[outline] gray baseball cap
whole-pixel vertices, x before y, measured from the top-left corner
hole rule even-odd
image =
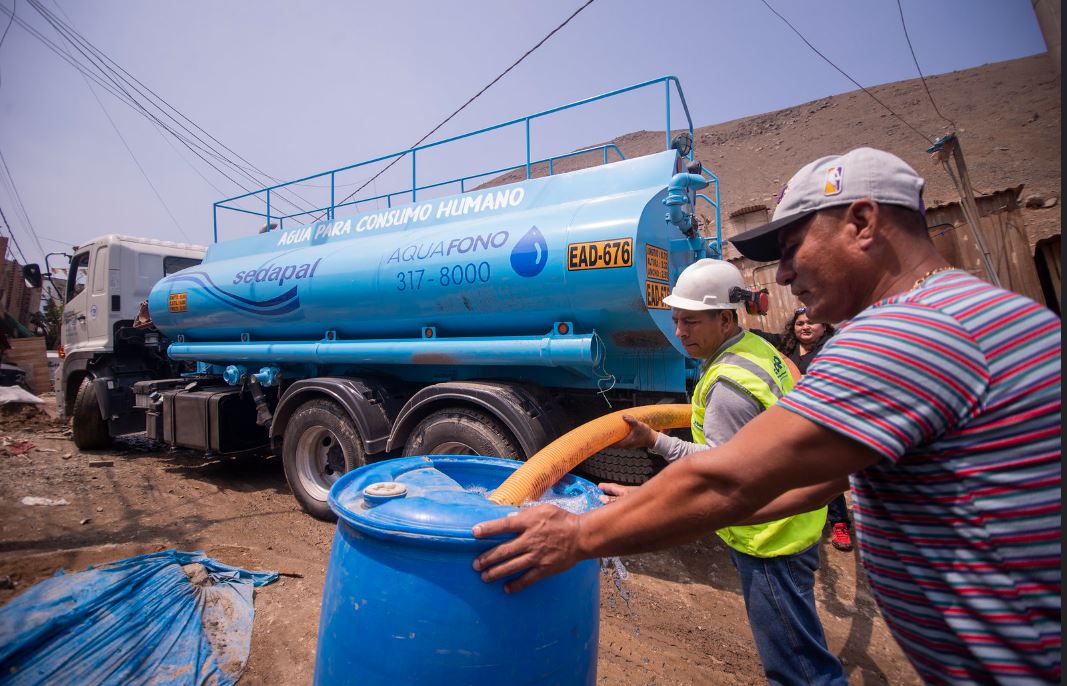
[[[920,212],[925,212],[921,196],[925,181],[906,162],[891,153],[867,147],[855,149],[845,154],[823,157],[804,166],[787,183],[780,194],[770,223],[734,236],[730,241],[744,257],[758,261],[772,261],[780,259],[778,240],[779,232],[823,209],[850,204],[854,201],[867,198],[879,203],[898,205]]]

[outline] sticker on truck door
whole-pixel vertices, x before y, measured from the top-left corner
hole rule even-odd
[[[620,238],[608,240],[569,244],[567,254],[567,271],[612,268],[633,267],[633,238]]]

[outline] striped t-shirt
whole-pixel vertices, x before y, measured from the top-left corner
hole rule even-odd
[[[959,270],[932,275],[919,287],[866,308],[830,341],[794,390],[779,405],[864,444],[885,458],[851,477],[860,555],[887,624],[924,680],[930,683],[1060,683],[1061,501],[1061,339],[1059,318],[1029,299],[992,286]]]

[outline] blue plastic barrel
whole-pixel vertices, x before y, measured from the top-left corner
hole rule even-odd
[[[552,576],[517,594],[505,594],[501,582],[486,584],[472,568],[473,558],[501,540],[475,540],[469,531],[477,522],[503,517],[517,508],[494,504],[485,497],[522,463],[498,458],[429,456],[389,460],[362,467],[341,477],[330,491],[329,504],[339,518],[324,588],[314,680],[315,685],[486,684],[506,685],[595,684],[599,624],[599,569],[596,560],[585,561],[564,573]],[[597,488],[589,482],[568,474],[543,498],[579,512],[597,506]]]

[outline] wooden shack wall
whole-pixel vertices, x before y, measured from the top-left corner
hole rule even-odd
[[[1026,233],[1020,210],[1016,201],[1016,189],[1010,189],[976,199],[979,210],[981,235],[990,253],[993,265],[1004,288],[1025,295],[1040,303],[1046,303],[1035,265],[1033,251]],[[928,209],[927,221],[931,237],[938,250],[953,266],[964,269],[980,278],[990,280],[980,250],[958,202]]]
[[[51,385],[44,337],[33,337],[31,338],[8,338],[10,349],[3,352],[3,358],[5,362],[16,365],[25,371],[27,383],[31,391],[36,394],[42,394],[52,390]]]
[[[1035,261],[1039,261],[1047,276],[1049,282],[1046,294],[1046,303],[1051,307],[1049,300],[1054,300],[1056,304],[1054,310],[1058,313],[1062,313],[1061,279],[1062,263],[1062,243],[1061,236],[1055,236],[1037,242]]]

